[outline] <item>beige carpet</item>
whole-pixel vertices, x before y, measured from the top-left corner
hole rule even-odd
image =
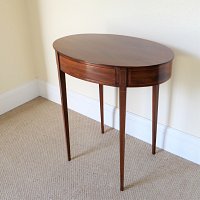
[[[132,137],[126,135],[125,183],[126,187],[124,192],[119,192],[119,164],[118,135],[116,130],[106,127],[106,132],[104,136],[100,132],[100,124],[93,120],[71,111],[69,113],[72,157],[72,161],[68,162],[65,145],[61,110],[60,106],[42,98],[38,98],[12,111],[0,116],[0,200],[61,200],[112,200],[124,199],[131,200],[189,200],[200,199],[200,166],[197,165],[161,150],[159,150],[155,156],[151,155],[151,146]]]

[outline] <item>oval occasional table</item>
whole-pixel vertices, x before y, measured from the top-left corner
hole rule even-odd
[[[104,132],[103,99],[103,85],[119,87],[120,132],[119,136],[120,140],[120,190],[124,191],[124,164],[125,142],[125,126],[126,104],[126,95],[127,87],[141,87],[152,86],[152,154],[155,154],[156,148],[157,117],[158,109],[159,85],[160,84],[166,81],[171,77],[172,61],[174,56],[172,51],[163,45],[150,41],[138,38],[126,36],[107,34],[80,34],[63,37],[54,42],[53,46],[56,52],[59,80],[60,84],[61,98],[64,122],[67,148],[68,154],[68,160],[71,160],[69,131],[68,114],[66,88],[65,73],[77,78],[99,84],[100,107],[101,119],[101,131]]]

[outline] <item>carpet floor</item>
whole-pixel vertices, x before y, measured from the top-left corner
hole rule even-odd
[[[119,192],[119,146],[118,131],[106,126],[106,132],[103,136],[100,132],[100,123],[88,118],[73,111],[69,111],[71,146],[72,160],[68,163],[65,141],[62,117],[61,106],[41,98],[37,98],[5,114],[0,116],[0,200],[116,200],[120,199],[129,200],[200,200],[200,166],[161,150],[157,150],[156,156],[151,155],[151,145],[147,144],[128,135],[126,137],[125,172],[125,192]]]

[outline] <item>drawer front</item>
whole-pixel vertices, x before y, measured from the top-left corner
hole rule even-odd
[[[142,69],[140,68],[130,69],[128,69],[128,87],[139,87],[156,85],[164,82],[168,80],[171,76],[172,63],[167,63],[158,66],[154,66]]]
[[[115,72],[115,68],[109,67],[99,66],[82,63],[79,63],[75,61],[73,61],[61,55],[59,57],[60,65],[60,69],[64,72],[72,76],[80,79],[97,83],[107,85],[115,86],[116,84],[115,77],[116,73]]]

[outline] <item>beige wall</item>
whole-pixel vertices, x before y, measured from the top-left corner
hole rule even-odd
[[[52,46],[54,40],[65,35],[81,33],[110,33],[121,34],[145,38],[159,42],[171,47],[174,51],[176,56],[173,67],[173,76],[171,80],[161,86],[159,112],[159,122],[192,135],[200,137],[200,127],[199,123],[200,115],[200,36],[200,25],[199,21],[200,17],[200,0],[183,1],[165,0],[162,1],[158,0],[151,1],[147,0],[127,0],[123,1],[119,0],[57,0],[27,0],[29,21],[31,25],[32,38],[34,38],[34,53],[37,64],[37,76],[41,79],[58,86],[57,73],[54,52]],[[128,89],[127,109],[128,111],[147,118],[151,118],[151,88]],[[95,99],[98,99],[98,89],[97,85],[68,77],[67,84],[70,89]],[[23,37],[25,40],[22,44],[22,48],[27,48],[28,40],[24,28],[26,23],[23,18],[23,11],[21,14],[22,0],[15,10],[13,5],[8,8],[13,10],[12,16],[9,15],[8,20],[21,18],[20,24],[16,26],[22,26],[19,33],[23,32]],[[110,87],[106,87],[105,94],[105,102],[112,105],[118,105],[117,97],[118,91],[114,88]],[[32,78],[32,68],[26,69],[27,66],[31,66],[30,60],[23,62],[24,75],[22,80],[26,77]],[[6,34],[12,34],[7,26]],[[5,63],[14,61],[5,59]],[[14,31],[18,30],[18,27],[14,27]],[[12,62],[9,66],[14,66]],[[6,69],[5,74],[10,69]]]
[[[34,64],[34,60],[31,55],[32,49],[31,45],[30,30],[27,18],[27,8],[25,4],[25,0],[0,0],[0,93],[16,88],[18,86],[22,85],[35,78]]]

